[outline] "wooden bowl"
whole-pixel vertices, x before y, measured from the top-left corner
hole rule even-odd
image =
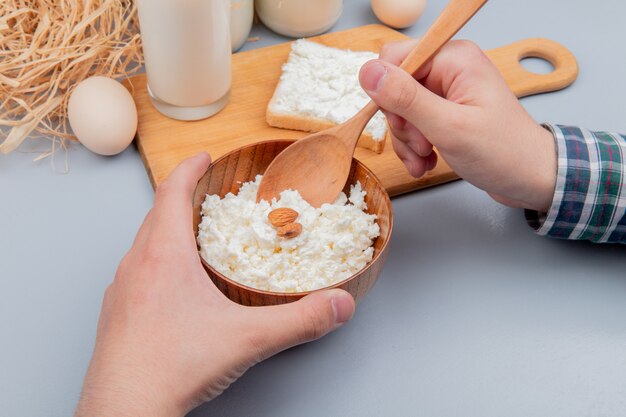
[[[233,151],[214,161],[197,184],[193,199],[193,222],[194,234],[197,238],[198,228],[201,218],[201,206],[205,199],[206,194],[217,194],[222,198],[230,192],[237,194],[242,182],[254,181],[255,175],[263,173],[275,156],[293,142],[292,140],[273,140],[248,145]],[[327,288],[340,288],[348,291],[358,303],[368,293],[375,283],[385,263],[393,223],[392,208],[389,196],[376,176],[358,160],[353,159],[350,174],[343,192],[349,192],[349,186],[360,180],[363,190],[367,192],[365,199],[368,213],[377,215],[377,222],[380,228],[380,236],[375,240],[373,259],[361,270],[350,277]],[[231,300],[244,305],[253,306],[281,304],[296,301],[310,292],[287,293],[273,292],[256,289],[234,281],[220,273],[202,258],[202,263],[215,285]]]

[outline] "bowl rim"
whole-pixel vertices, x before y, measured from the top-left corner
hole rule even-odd
[[[198,255],[201,261],[202,265],[209,269],[221,279],[232,285],[266,296],[271,296],[294,297],[300,298],[317,291],[327,290],[337,288],[352,280],[372,267],[379,257],[386,252],[387,247],[390,243],[393,230],[393,208],[389,194],[382,184],[379,178],[363,163],[353,156],[352,161],[364,168],[368,176],[374,179],[384,192],[384,199],[390,210],[388,238],[384,241],[382,246],[376,255],[362,268],[347,278],[331,285],[308,291],[292,292],[280,292],[263,290],[243,284],[228,277],[218,271],[207,262],[202,256],[199,250],[200,246],[197,241],[197,233],[195,233],[196,246],[198,247]],[[248,148],[260,145],[279,142],[288,143],[293,143],[297,141],[296,139],[267,139],[239,147],[228,152],[211,162],[205,173],[218,163],[236,153]]]

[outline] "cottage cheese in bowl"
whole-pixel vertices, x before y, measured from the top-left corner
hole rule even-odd
[[[243,183],[237,195],[229,193],[222,199],[216,195],[207,195],[201,209],[202,219],[199,225],[197,239],[203,259],[223,275],[240,283],[257,289],[276,292],[302,292],[327,287],[344,280],[361,270],[372,258],[374,253],[373,242],[381,233],[375,215],[366,213],[365,193],[358,182],[351,187],[349,197],[342,193],[334,203],[324,205],[317,209],[308,204],[297,191],[285,190],[278,201],[256,203],[257,190],[262,177],[258,175],[254,182]],[[268,219],[268,214],[279,208],[290,208],[299,213],[296,222],[302,226],[302,230],[296,237],[290,238],[281,237],[279,230]]]

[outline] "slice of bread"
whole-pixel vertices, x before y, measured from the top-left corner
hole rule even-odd
[[[266,115],[267,124],[275,127],[312,132],[316,132],[343,122],[349,119],[368,102],[369,98],[359,85],[358,76],[360,68],[368,60],[378,58],[374,52],[356,52],[329,47],[302,39],[292,43],[292,48],[288,60],[284,65],[280,80],[268,105]],[[357,145],[379,153],[383,151],[386,139],[389,133],[384,115],[379,111],[366,127]]]

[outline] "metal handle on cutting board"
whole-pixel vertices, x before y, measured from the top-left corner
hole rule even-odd
[[[517,97],[522,97],[530,95],[560,90],[572,84],[578,76],[578,66],[575,56],[566,48],[557,42],[543,38],[532,38],[523,40],[498,48],[487,51],[489,57],[498,68]],[[520,61],[525,58],[541,58],[553,64],[554,70],[547,74],[539,74],[528,71],[521,65]]]

